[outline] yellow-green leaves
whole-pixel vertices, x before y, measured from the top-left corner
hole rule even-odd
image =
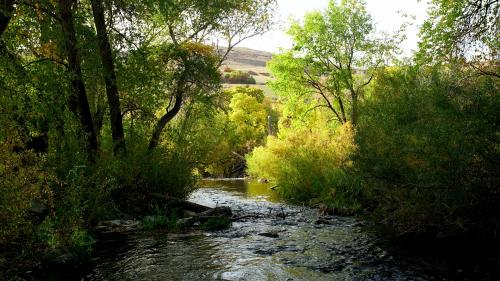
[[[237,135],[247,147],[252,147],[261,142],[266,133],[267,123],[267,113],[263,104],[255,97],[242,93],[236,93],[231,100],[230,109],[231,107],[231,112],[229,116],[230,121],[234,123],[236,127],[236,133]]]

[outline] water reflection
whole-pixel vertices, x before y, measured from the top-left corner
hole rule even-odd
[[[248,180],[244,179],[203,179],[198,182],[198,186],[201,188],[216,188],[231,192],[236,195],[263,201],[267,201],[276,203],[280,201],[278,194],[273,188],[273,184],[269,183],[263,183],[253,179]]]
[[[217,254],[216,244],[206,241],[206,237],[200,236],[181,236],[169,234],[146,234],[129,237],[123,243],[111,245],[101,243],[102,250],[96,252],[95,265],[92,273],[83,280],[118,280],[122,281],[129,280],[212,280],[215,273],[223,269],[224,265],[220,263]]]

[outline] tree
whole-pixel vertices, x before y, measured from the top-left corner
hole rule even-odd
[[[498,24],[499,0],[458,0],[454,1],[440,0],[433,0],[428,12],[429,16],[422,27],[421,34],[422,38],[421,47],[425,47],[429,53],[435,52],[435,55],[447,55],[451,57],[474,55],[466,53],[468,48],[474,48],[476,52],[480,49],[491,51],[488,47],[496,47],[492,44],[498,44],[498,40],[493,40],[497,37],[499,30]]]
[[[110,111],[111,128],[115,154],[125,152],[125,143],[121,108],[120,104],[120,100],[118,92],[117,82],[111,46],[109,42],[104,14],[104,8],[101,0],[91,0],[93,15],[97,31],[97,37],[99,48],[99,52],[102,62],[105,81],[108,104]]]
[[[214,89],[213,84],[215,78],[220,79],[219,68],[230,50],[244,40],[267,31],[270,27],[270,16],[275,0],[267,0],[262,3],[255,0],[244,0],[236,1],[220,0],[212,2],[194,0],[190,1],[175,1],[171,4],[161,0],[159,8],[167,27],[170,47],[173,61],[177,61],[174,67],[178,70],[173,79],[174,83],[168,99],[167,109],[156,123],[149,144],[149,150],[153,150],[158,144],[162,133],[167,124],[179,113],[185,99],[197,97],[194,93],[205,95],[213,94]],[[215,47],[216,53],[207,49],[205,43],[215,36],[223,34],[228,44],[222,55],[217,43]]]
[[[220,85],[220,76],[217,70],[217,56],[211,47],[202,44],[192,43],[186,43],[182,45],[175,45],[167,47],[167,52],[172,53],[166,55],[169,63],[173,64],[175,69],[173,74],[171,95],[164,114],[158,120],[155,125],[149,144],[149,150],[153,150],[159,143],[161,135],[165,127],[180,111],[185,100],[189,98],[194,99],[198,94],[211,93],[218,89]]]
[[[231,111],[229,115],[229,120],[235,124],[236,135],[240,138],[241,142],[248,152],[254,147],[263,141],[267,131],[267,113],[262,101],[259,101],[256,97],[239,92],[232,96],[230,105]]]
[[[448,62],[459,61],[464,61],[483,74],[499,77],[498,68],[498,64],[499,58],[498,49],[500,45],[499,36],[499,15],[500,1],[496,0],[433,0],[428,12],[429,16],[422,26],[420,33],[421,38],[417,60],[423,63],[444,61]]]
[[[83,132],[85,133],[86,149],[91,161],[98,148],[97,136],[95,131],[85,86],[82,74],[80,53],[79,53],[77,39],[74,25],[73,10],[76,5],[76,1],[68,0],[59,0],[59,4],[60,22],[62,26],[65,50],[68,61],[68,65],[71,83],[72,92],[68,102],[69,108],[78,118],[81,124]]]
[[[224,90],[226,96],[230,96],[231,98],[235,95],[239,93],[252,97],[254,97],[259,103],[263,103],[265,98],[265,96],[262,89],[256,88],[258,87],[244,86],[236,86]]]
[[[291,95],[302,95],[307,94],[313,98],[318,98],[324,102],[312,106],[317,107],[326,107],[333,112],[335,120],[343,124],[349,121],[356,125],[358,117],[358,101],[363,90],[372,80],[375,72],[393,50],[394,42],[375,38],[373,34],[374,30],[371,17],[366,10],[363,0],[344,0],[339,4],[331,0],[328,7],[324,12],[313,12],[306,15],[303,24],[297,21],[293,22],[288,32],[294,41],[293,49],[274,58],[270,64],[270,69],[277,79],[272,85],[277,91],[292,91]]]
[[[232,1],[235,5],[230,13],[220,19],[217,30],[214,31],[215,38],[211,41],[215,40],[218,52],[221,56],[220,64],[221,66],[230,52],[233,48],[245,40],[266,33],[275,23],[273,15],[276,9],[277,4],[277,0],[241,0],[239,1]],[[225,44],[225,47],[220,46],[219,41],[221,37]]]

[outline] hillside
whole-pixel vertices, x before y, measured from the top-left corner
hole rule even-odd
[[[272,53],[246,48],[240,47],[242,48],[234,48],[228,55],[226,60],[223,65],[223,69],[227,67],[233,70],[238,70],[248,72],[255,78],[257,84],[264,84],[272,78],[269,72],[266,67],[267,62],[272,59]],[[225,51],[224,49],[221,49],[221,53]]]

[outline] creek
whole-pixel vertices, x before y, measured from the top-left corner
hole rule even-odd
[[[156,233],[138,233],[124,237],[98,242],[89,271],[82,280],[268,280],[478,280],[473,276],[462,274],[463,270],[447,258],[422,255],[396,249],[367,229],[364,221],[355,217],[321,216],[317,209],[281,203],[270,185],[254,181],[234,180],[205,180],[200,183],[200,187],[190,196],[189,201],[209,206],[228,206],[232,209],[235,219],[229,229],[215,232],[198,232],[186,234]],[[488,274],[481,277],[489,281]]]

